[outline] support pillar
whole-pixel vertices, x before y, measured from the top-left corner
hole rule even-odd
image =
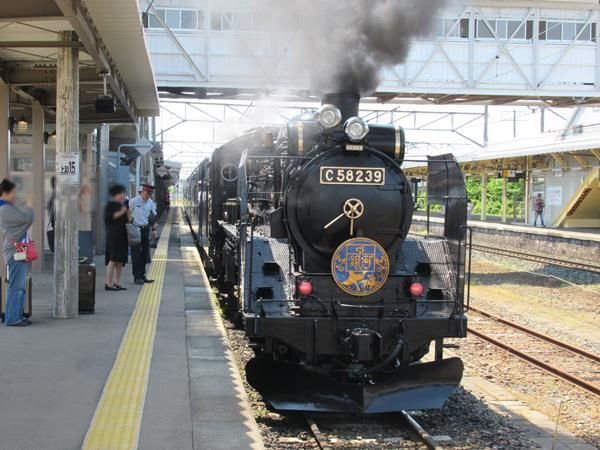
[[[0,77],[0,178],[5,178],[9,176],[10,154],[10,133],[9,128],[10,106],[9,87]]]
[[[487,218],[487,192],[488,178],[487,173],[483,173],[482,175],[481,190],[481,208],[480,219],[484,222]]]
[[[540,110],[540,133],[544,133],[545,131],[545,109],[543,106]]]
[[[109,185],[114,183],[114,179],[109,177],[114,174],[114,170],[109,164],[109,149],[110,143],[109,139],[110,131],[110,124],[102,124],[98,129],[98,133],[96,153],[96,177],[97,181],[96,200],[97,205],[95,218],[96,222],[95,231],[95,246],[97,255],[104,254],[105,248],[105,228],[103,213],[104,208],[108,200],[108,195]]]
[[[0,178],[6,178],[9,176],[10,160],[10,133],[9,128],[10,104],[9,87],[0,77]],[[3,258],[0,257],[0,276],[6,274],[6,267]],[[4,236],[0,235],[0,242],[2,242]]]
[[[142,160],[143,156],[139,156],[141,157],[136,158],[135,163],[136,163],[135,170],[135,181],[136,189],[139,189],[139,187],[141,183]]]
[[[529,223],[530,207],[530,189],[531,183],[530,185],[531,165],[531,156],[526,156],[526,170],[524,203],[525,201],[524,210],[524,221],[526,225]]]
[[[45,151],[44,128],[44,110],[40,102],[34,101],[32,105],[32,198],[33,202],[32,206],[35,214],[35,220],[32,226],[32,239],[36,242],[39,249],[44,249],[44,239],[45,197],[44,192],[45,170]],[[42,257],[32,263],[32,268],[34,273],[43,273],[44,258]]]
[[[487,147],[489,142],[489,116],[488,105],[484,105],[484,124],[483,137],[484,147]]]
[[[502,204],[501,208],[502,218],[502,223],[506,223],[507,221],[507,194],[508,180],[503,172],[502,183]]]
[[[79,176],[78,157],[79,135],[79,59],[78,48],[58,48],[57,53],[57,110],[56,123],[57,131],[56,152],[57,158],[56,173],[57,183],[55,209],[56,207],[56,217],[54,267],[54,295],[53,318],[72,318],[78,316],[78,280],[79,204]],[[73,32],[61,32],[59,39],[63,41],[75,41],[76,37]],[[73,171],[69,167],[65,172],[63,162],[72,163]]]

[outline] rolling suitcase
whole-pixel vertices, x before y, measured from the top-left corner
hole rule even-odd
[[[93,314],[95,311],[95,300],[96,270],[94,266],[87,264],[79,264],[79,314]]]
[[[24,316],[27,318],[31,317],[32,313],[32,278],[29,272],[26,276],[26,288],[24,308]],[[8,276],[5,277],[0,279],[1,286],[0,295],[0,318],[3,324],[5,320],[6,303],[7,299],[8,283]]]

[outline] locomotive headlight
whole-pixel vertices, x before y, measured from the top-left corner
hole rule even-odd
[[[346,134],[351,141],[355,142],[359,142],[365,138],[369,131],[369,126],[365,121],[358,117],[352,117],[346,121],[344,128]]]
[[[324,128],[333,128],[339,125],[342,119],[342,115],[340,110],[336,106],[328,104],[324,104],[318,111],[317,114],[318,120]]]

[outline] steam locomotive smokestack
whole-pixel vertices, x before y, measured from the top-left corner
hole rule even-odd
[[[342,114],[342,122],[345,122],[348,118],[358,116],[359,110],[360,95],[356,93],[346,92],[340,92],[338,93],[330,93],[325,95],[322,99],[322,104],[331,104],[337,106],[340,110]]]

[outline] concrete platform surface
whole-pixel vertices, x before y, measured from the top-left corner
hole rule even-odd
[[[470,218],[468,221],[468,225],[474,228],[505,231],[510,232],[543,236],[549,236],[558,238],[579,240],[583,241],[600,242],[600,229],[594,228],[580,229],[545,227],[537,227],[520,223],[504,223],[491,220],[485,221],[477,220]],[[432,214],[429,221],[433,224],[442,224],[444,219],[440,215]],[[412,218],[416,222],[426,222],[427,216],[423,214],[415,213]]]
[[[519,400],[507,390],[481,377],[475,376],[468,376],[463,378],[462,385],[478,397],[483,398],[489,407],[500,415],[507,416],[511,422],[523,431],[523,435],[528,438],[542,449],[547,450],[595,450],[594,446],[590,445],[546,415],[531,408]]]
[[[53,280],[50,274],[34,275],[32,326],[23,328],[0,327],[0,448],[14,450],[67,450],[80,448],[90,424],[140,291],[140,287],[133,284],[129,265],[125,268],[123,284],[129,290],[121,292],[105,292],[104,287],[104,273],[103,257],[97,257],[96,313],[68,320],[54,320],[50,314]],[[261,448],[258,431],[253,418],[249,416],[239,392],[239,376],[234,373],[231,363],[231,356],[210,304],[209,293],[196,261],[184,263],[180,249],[178,219],[176,215],[171,231],[166,269],[143,413],[138,448],[145,450],[211,449],[222,448],[238,449]],[[194,287],[186,287],[183,282],[189,280]]]

